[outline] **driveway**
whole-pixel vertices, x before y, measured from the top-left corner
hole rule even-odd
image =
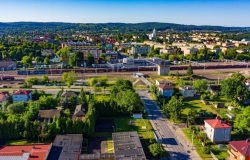
[[[177,135],[174,130],[172,124],[166,122],[166,118],[165,117],[159,109],[154,101],[150,98],[148,93],[146,92],[148,91],[137,91],[137,92],[141,98],[145,106],[145,108],[148,114],[148,118],[153,128],[160,133],[161,138],[162,136],[162,140],[161,142],[163,146],[168,152],[170,155],[170,159],[173,160],[199,160],[201,159],[197,154],[195,151],[190,152],[192,153],[187,153],[190,150],[187,145],[179,139],[178,139]],[[195,152],[196,153],[193,153],[191,152]]]

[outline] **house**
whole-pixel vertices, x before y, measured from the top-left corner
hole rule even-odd
[[[248,138],[249,139],[238,141],[233,141],[229,142],[229,146],[228,150],[229,156],[230,154],[229,160],[249,160],[250,158],[250,139]]]
[[[61,111],[56,109],[53,109],[49,110],[39,110],[38,116],[38,120],[41,122],[44,122],[45,119],[48,123],[51,123],[52,122],[54,117],[59,117],[61,115]]]
[[[247,87],[248,91],[250,91],[250,79],[247,79],[245,83]]]
[[[165,83],[166,84],[161,84],[158,86],[159,94],[163,96],[164,97],[168,98],[172,97],[174,91],[172,86],[169,85]]]
[[[226,115],[229,119],[234,120],[235,120],[236,117],[234,117],[236,116],[230,113],[227,113]]]
[[[56,63],[60,62],[60,58],[59,57],[55,55],[51,60],[52,62]]]
[[[135,131],[131,131],[133,132],[116,132],[112,133],[112,138],[113,142],[115,159],[124,160],[146,160],[146,157],[141,143],[137,132]]]
[[[220,119],[217,118],[215,119],[204,120],[205,124],[205,129],[204,131],[209,139],[214,143],[222,143],[230,141],[231,137],[231,133],[232,127],[229,123]]]
[[[8,70],[12,69],[16,69],[16,62],[8,58],[5,58],[1,60],[0,63],[0,69]]]
[[[221,89],[220,85],[209,85],[207,90],[212,94],[219,94],[221,90]]]
[[[52,49],[43,49],[45,50],[41,50],[42,56],[46,56],[49,55],[50,56],[55,54],[54,50]]]
[[[34,145],[23,145],[5,146],[0,146],[0,159],[3,160],[41,160],[46,160],[51,149],[52,145],[53,144],[36,144]]]
[[[77,105],[75,109],[75,111],[72,117],[72,120],[76,120],[76,118],[78,118],[83,121],[85,117],[86,111],[85,107],[84,109],[82,105]]]
[[[216,108],[224,108],[225,107],[225,103],[217,103],[213,106]]]
[[[57,135],[53,142],[50,153],[49,154],[47,158],[47,160],[79,160],[80,155],[81,153],[83,138],[81,134],[68,134],[64,135]]]
[[[6,92],[0,91],[0,108],[1,110],[2,103],[9,98],[9,96],[8,92]]]
[[[196,90],[191,86],[182,86],[179,88],[181,95],[182,93],[182,96],[186,98],[189,97],[195,97],[196,95]]]
[[[150,46],[146,45],[139,46],[137,45],[138,46],[133,46],[129,52],[131,55],[147,55],[151,50]]]
[[[14,102],[22,102],[20,101],[26,102],[30,100],[32,100],[32,90],[18,90],[14,92],[12,96],[13,103]]]
[[[172,82],[168,80],[156,80],[156,86],[159,86],[161,84],[167,84],[171,86],[172,86]]]
[[[68,90],[67,90],[63,92],[61,96],[62,98],[66,98],[64,97],[70,98],[72,96],[76,96],[77,97],[79,93],[79,92]]]

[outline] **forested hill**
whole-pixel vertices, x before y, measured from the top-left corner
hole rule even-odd
[[[90,23],[70,23],[50,22],[46,23],[40,22],[21,22],[1,23],[0,21],[0,31],[47,31],[45,32],[54,31],[62,31],[71,30],[77,31],[100,32],[147,32],[151,31],[155,28],[158,31],[170,30],[179,31],[204,30],[215,31],[250,31],[250,27],[233,27],[211,26],[203,26],[187,25],[168,23],[147,22],[145,23]]]

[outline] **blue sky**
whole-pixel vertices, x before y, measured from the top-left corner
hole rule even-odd
[[[119,22],[131,23],[150,22],[163,22],[183,24],[206,25],[237,26],[245,26],[250,27],[250,0],[0,0],[0,22],[30,21],[43,22],[62,22],[85,23],[96,23]]]

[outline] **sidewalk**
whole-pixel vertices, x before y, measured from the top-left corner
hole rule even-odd
[[[189,154],[191,159],[194,160],[202,160],[202,159],[196,151],[194,146],[192,151],[191,149],[192,147],[192,142],[190,142],[188,138],[187,138],[183,132],[179,127],[175,125],[171,122],[167,120],[166,121],[166,122],[169,126],[171,130],[172,130],[174,134],[175,132],[176,139],[178,140],[179,144],[183,146],[186,152],[190,152],[187,154]]]

